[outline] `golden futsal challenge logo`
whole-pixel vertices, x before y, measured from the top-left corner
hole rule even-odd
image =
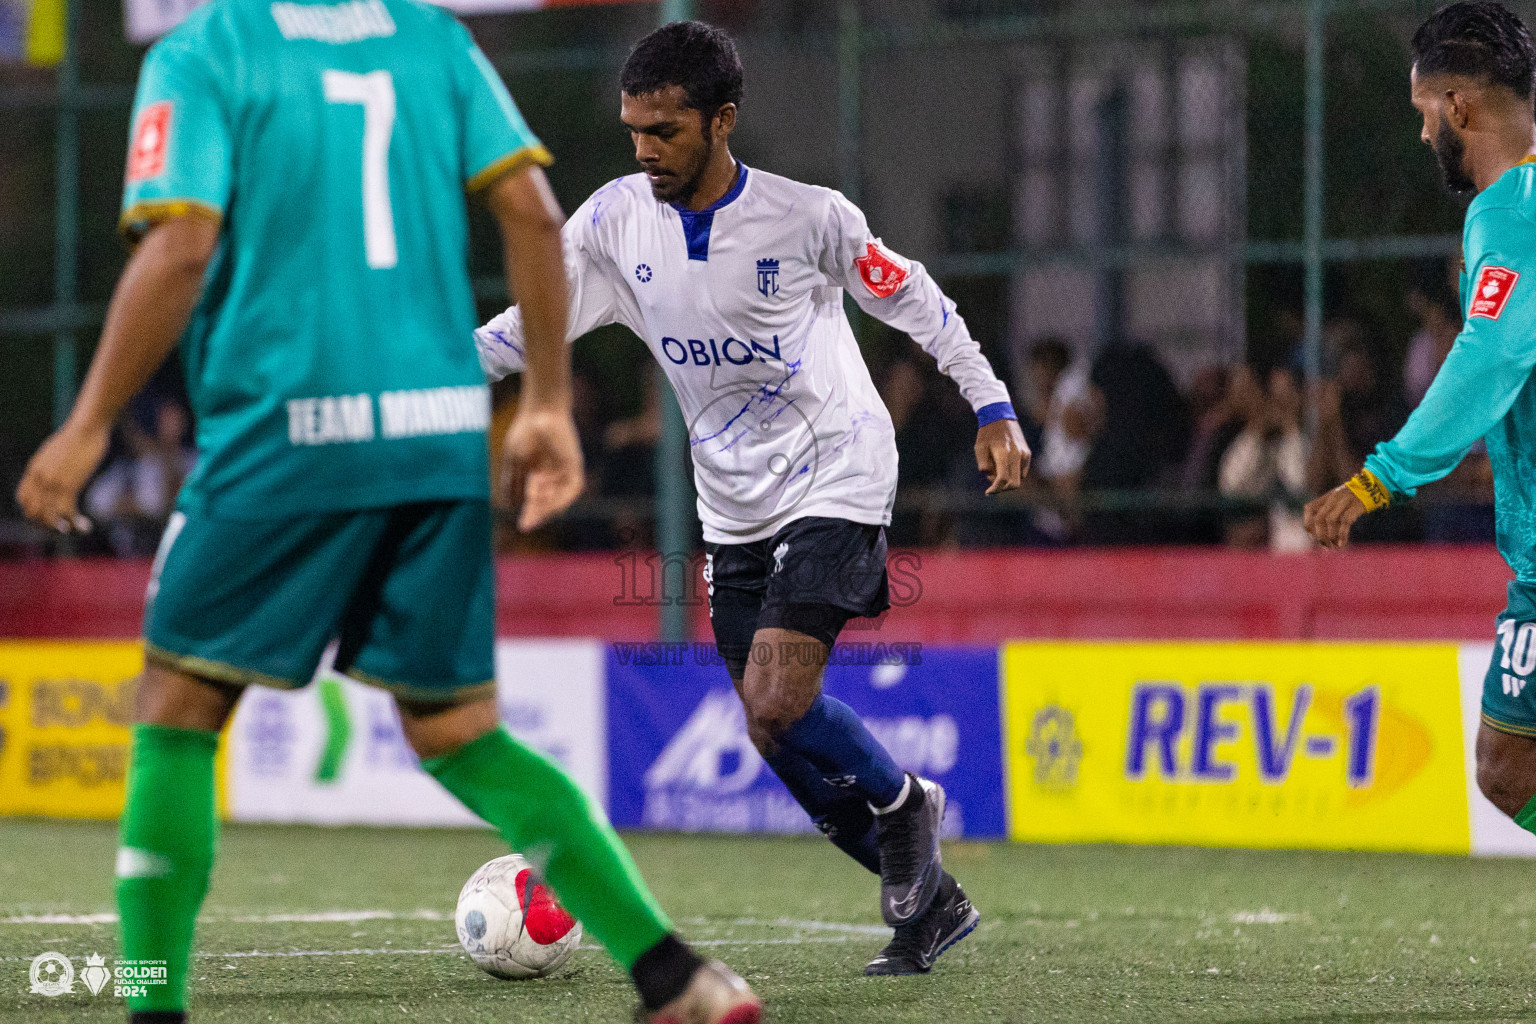
[[[93,996],[100,995],[115,978],[113,997],[144,996],[149,985],[164,985],[168,981],[165,961],[116,961],[113,968],[108,969],[104,956],[94,953],[87,956],[78,978]],[[32,960],[29,973],[31,993],[51,998],[75,993],[76,972],[73,963],[67,956],[56,951],[47,951]]]

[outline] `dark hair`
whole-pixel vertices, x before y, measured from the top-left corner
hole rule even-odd
[[[1494,0],[1470,0],[1452,4],[1439,10],[1419,27],[1412,42],[1414,61],[1420,75],[1448,74],[1468,77],[1509,88],[1521,99],[1531,98],[1536,71],[1536,50],[1526,26],[1513,12]]]
[[[621,90],[629,96],[644,96],[672,86],[680,86],[686,94],[687,106],[711,116],[726,104],[740,104],[743,94],[743,69],[733,41],[725,31],[698,21],[670,23],[654,31],[639,41],[628,56],[621,73]]]

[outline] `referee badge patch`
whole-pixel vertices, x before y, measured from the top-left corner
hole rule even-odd
[[[1521,274],[1509,269],[1496,266],[1487,266],[1481,270],[1472,295],[1468,313],[1469,317],[1483,317],[1493,320],[1499,319]]]
[[[872,294],[878,298],[887,298],[895,294],[907,280],[910,270],[910,263],[902,257],[890,251],[878,240],[868,242],[865,255],[854,259],[861,279]]]
[[[160,101],[144,108],[135,127],[128,157],[127,178],[129,182],[143,181],[157,177],[164,172],[172,109],[171,101]]]

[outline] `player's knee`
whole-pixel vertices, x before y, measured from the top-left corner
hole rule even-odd
[[[795,713],[787,703],[772,702],[753,706],[749,705],[747,711],[748,734],[756,749],[766,757],[779,748],[783,734],[801,718],[804,712]]]
[[[498,719],[494,698],[485,698],[468,703],[447,706],[418,704],[396,698],[405,739],[420,758],[427,759],[452,753],[497,727]]]
[[[139,678],[135,695],[135,720],[140,722],[179,728],[215,732],[222,729],[240,696],[241,687],[197,677],[167,666],[149,662]]]
[[[1514,763],[1509,759],[1496,757],[1487,751],[1479,750],[1476,776],[1479,789],[1488,800],[1511,818],[1518,814],[1536,793],[1536,779],[1521,765]]]
[[[744,686],[743,695],[749,734],[759,751],[766,753],[774,747],[781,736],[804,716],[815,696],[813,692],[807,697],[785,679]]]

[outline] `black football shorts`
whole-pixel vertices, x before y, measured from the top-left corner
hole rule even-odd
[[[769,538],[738,545],[706,544],[706,570],[711,618],[717,646],[734,679],[741,679],[753,650],[753,639],[759,628],[782,628],[806,634],[831,647],[850,618],[881,615],[890,605],[886,566],[887,546],[884,527],[835,518],[807,517],[789,523]]]

